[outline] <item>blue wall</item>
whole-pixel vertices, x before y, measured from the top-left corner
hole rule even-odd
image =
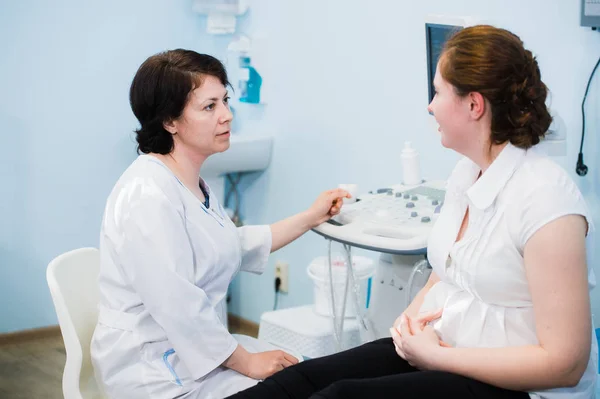
[[[0,125],[3,148],[0,162],[0,280],[0,332],[5,332],[56,324],[56,318],[45,279],[45,269],[51,259],[62,252],[83,246],[97,246],[104,203],[117,178],[135,157],[135,143],[131,132],[137,126],[128,103],[129,84],[138,67],[147,56],[167,48],[184,47],[211,53],[227,44],[218,40],[206,40],[202,35],[205,29],[204,20],[191,12],[191,0],[164,0],[148,2],[143,0],[86,2],[71,0],[52,1],[30,0],[16,2],[1,0],[0,7]]]
[[[426,14],[469,15],[514,30],[539,57],[543,75],[552,92],[552,105],[566,122],[570,154],[557,160],[573,172],[581,125],[579,107],[589,72],[600,53],[600,33],[579,27],[577,2],[532,0],[454,1],[431,0],[420,4],[379,0],[370,2],[300,0],[273,1],[255,0],[251,12],[240,20],[240,28],[250,34],[268,33],[264,51],[268,54],[269,105],[259,106],[238,104],[240,134],[267,132],[276,136],[272,164],[267,171],[245,177],[243,212],[248,223],[269,223],[305,209],[321,191],[343,182],[356,182],[365,190],[399,181],[401,173],[399,155],[404,140],[410,139],[420,151],[425,176],[443,179],[458,157],[442,148],[425,109],[427,102],[423,23]],[[47,262],[60,253],[80,246],[96,246],[104,202],[117,177],[136,156],[132,130],[137,126],[128,104],[128,87],[138,65],[150,54],[176,47],[188,48],[226,58],[226,47],[232,36],[216,37],[205,34],[205,19],[192,13],[190,0],[121,1],[109,0],[100,2],[23,0],[19,2],[0,1],[0,123],[5,151],[0,159],[0,314],[0,333],[57,324],[45,279]],[[290,294],[281,296],[280,308],[312,302],[312,286],[304,268],[312,258],[325,253],[326,241],[310,233],[272,256],[269,269],[263,276],[241,275],[233,284],[230,311],[257,322],[261,313],[273,307],[273,266],[276,259],[290,262]],[[585,178],[575,178],[594,210],[595,222],[599,225],[600,157],[598,112],[600,85],[595,79],[588,102],[588,132],[585,157],[591,173]],[[593,294],[594,313],[600,312],[600,292]],[[590,262],[597,268],[600,253],[590,250]],[[598,247],[597,234],[590,242]]]

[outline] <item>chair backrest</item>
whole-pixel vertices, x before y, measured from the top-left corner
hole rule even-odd
[[[101,398],[94,376],[90,355],[90,343],[98,318],[98,312],[97,307],[99,294],[97,281],[100,263],[99,251],[95,248],[81,248],[60,255],[50,262],[47,269],[47,280],[57,315],[66,350],[66,362],[63,377],[63,392],[65,399],[80,399],[95,396]]]

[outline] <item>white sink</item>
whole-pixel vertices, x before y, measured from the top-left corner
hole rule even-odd
[[[230,139],[230,147],[226,152],[214,154],[207,159],[202,166],[200,174],[205,178],[209,178],[218,177],[228,173],[259,171],[266,169],[270,162],[271,158],[273,139],[271,136],[246,136],[242,134],[237,135],[233,134]]]

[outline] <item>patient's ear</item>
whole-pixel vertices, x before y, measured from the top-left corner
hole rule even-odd
[[[478,120],[484,115],[488,105],[485,98],[481,93],[477,92],[470,92],[467,97],[469,106],[469,110],[471,118],[475,120]]]

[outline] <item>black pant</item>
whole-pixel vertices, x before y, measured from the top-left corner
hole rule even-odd
[[[396,354],[391,338],[383,338],[352,349],[328,356],[309,360],[283,370],[252,387],[229,397],[233,399],[253,399],[286,398],[293,399],[308,398],[315,399],[388,398],[417,399],[454,397],[459,398],[530,399],[527,393],[507,390],[451,373],[436,371],[421,371],[411,366]]]

